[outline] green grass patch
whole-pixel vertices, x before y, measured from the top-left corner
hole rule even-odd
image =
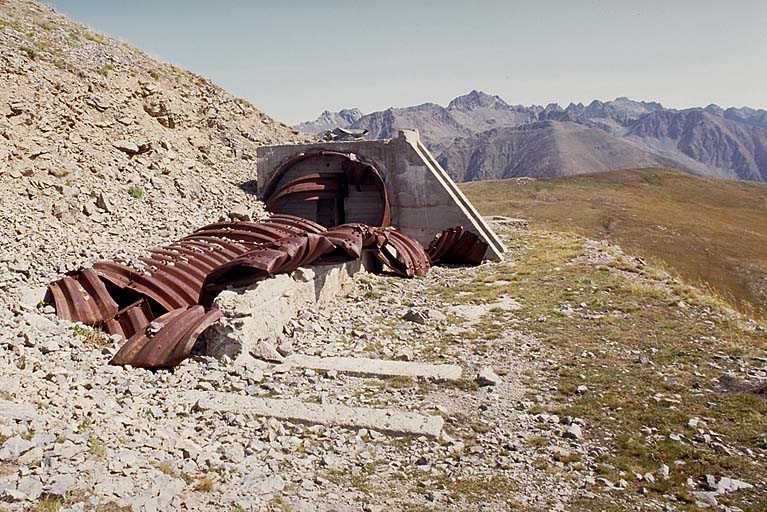
[[[144,197],[145,193],[143,188],[139,186],[133,185],[128,189],[128,193],[132,198],[141,200]]]
[[[461,188],[484,215],[506,215],[528,219],[534,227],[557,231],[573,231],[593,239],[607,239],[615,242],[628,251],[659,262],[670,271],[693,283],[708,283],[718,296],[750,315],[757,315],[767,307],[767,224],[764,220],[767,209],[767,186],[754,182],[704,179],[665,169],[643,169],[522,182],[511,180],[473,182],[462,184]]]

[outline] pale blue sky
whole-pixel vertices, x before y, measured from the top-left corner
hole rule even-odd
[[[52,0],[48,3],[86,25],[130,43],[156,57],[201,74],[281,120],[292,123],[314,118],[323,110],[357,107],[365,112],[428,102],[446,104],[451,98],[475,89],[499,95],[512,104],[588,102],[595,98],[605,100],[621,96],[662,102],[666,106],[681,108],[711,104],[767,108],[767,0],[509,0],[489,1],[416,0],[360,1],[130,0]]]

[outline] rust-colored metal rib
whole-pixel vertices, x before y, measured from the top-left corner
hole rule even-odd
[[[67,276],[51,283],[48,287],[53,298],[55,307],[61,318],[74,322],[79,322],[94,326],[115,315],[118,309],[118,305],[109,294],[104,284],[93,269],[88,268],[79,272],[75,277]]]
[[[206,312],[202,306],[195,305],[185,308],[180,308],[167,313],[159,317],[146,329],[133,335],[121,348],[109,364],[153,368],[174,367],[189,356],[199,334],[221,317],[221,313],[217,308]],[[153,324],[158,324],[157,332],[149,332]]]
[[[151,308],[145,298],[140,300],[121,310],[112,318],[105,321],[104,326],[105,330],[111,334],[119,334],[126,340],[130,338],[138,332],[144,330],[154,318]]]
[[[309,173],[301,176],[287,183],[273,193],[266,201],[266,208],[271,211],[283,203],[292,200],[315,200],[319,198],[330,197],[340,197],[344,189],[344,175],[340,173]]]
[[[298,231],[293,234],[299,234],[305,232],[318,234],[326,231],[326,228],[320,224],[305,218],[284,214],[272,214],[270,218],[265,222],[276,226],[290,228]]]
[[[461,226],[457,226],[444,230],[437,234],[430,244],[427,252],[432,262],[440,262],[447,263],[476,265],[482,262],[488,246],[487,243],[474,233],[467,230]]]
[[[316,200],[322,198],[341,197],[347,194],[347,186],[352,185],[360,192],[362,179],[369,174],[381,199],[382,212],[378,227],[388,227],[391,223],[391,212],[386,184],[383,176],[373,164],[364,161],[356,154],[318,149],[305,152],[289,159],[277,168],[266,185],[261,197],[269,211],[277,212],[281,205],[289,201],[302,200]],[[288,171],[297,164],[307,159],[327,157],[333,156],[342,158],[342,173],[312,172],[303,174],[283,184],[283,179]]]

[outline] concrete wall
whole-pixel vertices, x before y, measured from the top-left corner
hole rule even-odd
[[[300,268],[290,274],[281,274],[241,289],[223,291],[213,302],[226,316],[206,333],[208,355],[219,358],[225,356],[237,360],[253,355],[263,347],[263,341],[273,345],[283,331],[284,326],[306,307],[331,300],[346,290],[355,274],[364,271],[361,260]]]
[[[501,241],[420,141],[417,130],[402,130],[397,138],[389,140],[341,142],[325,142],[309,144],[259,147],[257,151],[258,181],[259,190],[263,190],[275,171],[286,160],[307,150],[320,148],[335,151],[354,153],[377,167],[384,177],[389,195],[393,225],[426,246],[439,231],[459,225],[476,233],[489,244],[485,258],[498,260],[506,250]]]

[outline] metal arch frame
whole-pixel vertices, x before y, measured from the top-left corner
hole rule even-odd
[[[309,159],[325,156],[336,156],[346,159],[344,166],[344,173],[350,184],[355,186],[359,190],[360,179],[365,172],[372,172],[376,187],[383,202],[384,211],[379,227],[387,227],[391,225],[391,210],[385,177],[374,164],[352,152],[335,151],[318,148],[318,149],[302,152],[282,162],[269,179],[259,198],[266,204],[270,204],[275,193],[282,191],[291,184],[289,183],[277,188],[285,174],[292,168],[299,163]],[[356,167],[346,168],[349,162]]]

